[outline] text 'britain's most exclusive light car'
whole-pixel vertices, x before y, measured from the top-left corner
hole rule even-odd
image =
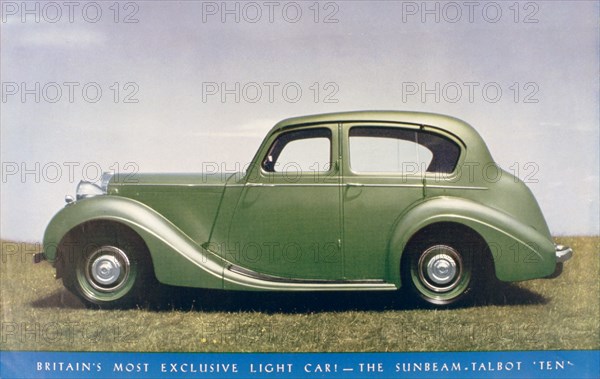
[[[244,173],[228,173],[105,175],[101,184],[79,183],[76,202],[68,196],[67,204],[51,221],[44,235],[44,252],[36,255],[36,261],[49,260],[66,287],[89,305],[105,307],[133,306],[152,293],[145,288],[153,283],[212,289],[266,291],[360,291],[393,290],[406,286],[422,302],[445,306],[468,298],[490,274],[502,281],[518,281],[552,276],[572,254],[572,249],[554,244],[537,202],[523,182],[496,166],[483,140],[471,126],[455,118],[436,114],[405,112],[348,112],[294,118],[282,121],[270,131]]]

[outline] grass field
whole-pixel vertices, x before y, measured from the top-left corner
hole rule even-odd
[[[576,256],[565,264],[564,273],[558,278],[537,280],[515,284],[495,283],[489,297],[477,305],[449,310],[426,310],[414,308],[397,293],[266,294],[262,293],[232,293],[171,288],[161,288],[163,301],[144,309],[111,311],[85,309],[77,299],[63,288],[62,281],[53,279],[54,269],[47,263],[32,265],[32,253],[39,251],[39,246],[3,241],[0,272],[1,304],[0,313],[2,317],[0,350],[164,351],[218,352],[323,351],[466,351],[561,349],[598,349],[600,345],[600,298],[599,237],[558,238],[558,242],[573,246]]]

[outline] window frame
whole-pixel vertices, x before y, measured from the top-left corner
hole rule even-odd
[[[460,140],[456,139],[453,135],[446,133],[440,133],[435,127],[407,124],[389,124],[362,122],[354,122],[346,125],[345,139],[344,144],[346,151],[344,155],[346,161],[345,166],[349,173],[354,176],[372,176],[413,177],[417,178],[432,177],[438,177],[442,175],[447,178],[453,178],[456,174],[461,164],[464,157],[464,146]],[[403,139],[404,141],[413,142],[430,150],[433,156],[426,170],[413,173],[408,173],[400,171],[358,171],[353,168],[351,162],[352,155],[350,144],[350,140],[352,137],[352,129],[361,128],[367,130],[371,129],[375,130],[380,129],[394,129],[415,134],[415,140]],[[456,148],[454,159],[451,165],[452,169],[444,171],[429,171],[429,169],[436,159],[436,151],[432,150],[427,144],[418,143],[420,135],[428,135],[447,142]],[[395,137],[386,137],[390,139]]]
[[[304,139],[319,138],[326,138],[329,142],[329,166],[327,170],[321,170],[320,166],[318,171],[301,171],[299,172],[322,173],[331,173],[334,169],[334,133],[328,126],[318,126],[316,127],[290,130],[286,131],[282,131],[274,135],[265,153],[260,161],[260,170],[263,175],[270,175],[285,174],[285,171],[276,171],[275,166],[282,153],[288,144],[292,142]],[[272,157],[274,149],[278,148],[277,143],[283,138],[290,135],[292,136],[278,149],[276,157],[270,162],[269,157]],[[306,136],[298,138],[293,138],[293,135],[301,135],[306,133]],[[270,169],[267,164],[274,165]]]

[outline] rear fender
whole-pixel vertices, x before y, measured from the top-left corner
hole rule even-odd
[[[401,283],[399,266],[406,247],[411,238],[425,227],[442,222],[449,222],[463,225],[478,233],[484,240],[490,250],[496,275],[499,280],[506,281],[518,281],[544,277],[551,274],[555,270],[556,263],[554,243],[531,226],[525,224],[505,213],[477,202],[463,199],[448,197],[437,197],[425,201],[415,206],[400,217],[390,242],[388,279],[397,285]]]

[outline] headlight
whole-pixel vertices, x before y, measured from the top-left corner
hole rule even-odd
[[[76,199],[79,200],[92,197],[99,195],[103,195],[107,193],[108,185],[113,174],[111,173],[104,173],[101,179],[99,184],[92,183],[87,181],[80,181],[77,187],[76,192]]]
[[[113,176],[113,174],[109,172],[104,172],[101,178],[100,184],[100,188],[103,190],[104,194],[106,194],[108,189],[108,185],[110,181]]]

